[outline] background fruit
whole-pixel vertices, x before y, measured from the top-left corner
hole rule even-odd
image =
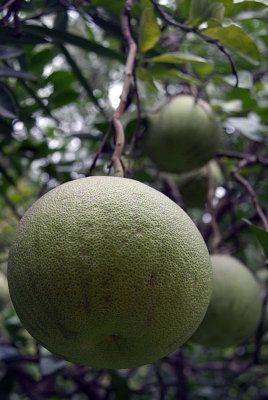
[[[183,203],[187,208],[204,207],[207,200],[208,188],[209,188],[208,179],[208,164],[210,166],[215,186],[219,186],[223,181],[223,177],[219,166],[216,161],[212,160],[206,165],[200,169],[187,172],[180,174],[163,174],[163,176],[167,176],[175,182],[179,189],[180,193],[182,197]]]
[[[192,96],[186,95],[181,95],[174,98],[170,99],[148,118],[148,128],[145,134],[145,149],[148,155],[160,170],[172,172],[176,172],[189,171],[201,167],[211,159],[216,154],[219,144],[219,126],[209,105],[204,101],[200,99],[196,102]]]
[[[66,183],[51,191],[34,203],[22,219],[16,233],[9,257],[8,268],[8,277],[11,297],[17,313],[27,330],[45,347],[71,361],[96,367],[125,368],[146,364],[171,352],[187,340],[196,329],[205,314],[211,293],[212,280],[210,259],[203,239],[189,217],[173,202],[161,193],[145,185],[133,180],[111,177],[90,177]]]
[[[222,347],[239,344],[250,338],[254,335],[260,319],[262,304],[262,293],[259,285],[249,270],[239,261],[230,255],[211,255],[211,259],[213,270],[213,284],[212,295],[207,312],[203,321],[191,339],[196,342],[209,347],[217,346]]]

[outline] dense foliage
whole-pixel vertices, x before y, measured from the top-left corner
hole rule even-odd
[[[120,15],[125,5],[125,0],[60,0],[1,1],[0,11],[0,269],[3,276],[0,282],[0,400],[61,399],[183,399],[266,399],[268,395],[268,337],[257,330],[255,340],[223,349],[209,349],[189,342],[168,357],[138,369],[110,371],[83,367],[65,362],[40,347],[22,327],[5,292],[5,279],[8,251],[18,220],[34,200],[58,184],[87,175],[113,174],[112,157],[117,132],[109,128],[113,113],[118,104],[124,78],[124,67],[129,48],[121,29]],[[199,228],[211,252],[228,253],[243,261],[261,283],[264,293],[268,283],[265,262],[268,252],[268,225],[265,210],[268,201],[267,158],[268,89],[267,58],[268,52],[267,1],[200,0],[141,0],[134,2],[129,1],[125,16],[138,47],[133,75],[122,120],[126,141],[122,158],[126,176],[148,184],[163,192],[183,207]],[[200,208],[188,208],[182,204],[180,192],[173,180],[161,173],[146,156],[143,147],[143,134],[146,127],[146,117],[166,96],[184,93],[205,99],[216,112],[223,130],[220,153],[216,157],[224,179],[220,187],[210,178],[206,204]]]

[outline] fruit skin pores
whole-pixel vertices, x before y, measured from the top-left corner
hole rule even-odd
[[[80,364],[102,368],[130,368],[150,363],[174,351],[192,335],[204,317],[211,296],[212,272],[208,250],[199,232],[191,220],[183,210],[163,194],[135,180],[107,176],[83,178],[66,183],[52,190],[36,201],[23,217],[17,229],[9,255],[8,268],[9,289],[15,309],[24,326],[44,347],[70,361]]]
[[[220,139],[220,127],[209,104],[201,99],[196,100],[195,98],[189,95],[181,95],[168,99],[164,104],[148,117],[148,125],[144,139],[144,145],[145,151],[160,171],[175,172],[179,172],[190,171],[201,167],[214,157],[218,150]]]

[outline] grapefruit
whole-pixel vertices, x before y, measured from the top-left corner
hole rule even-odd
[[[148,117],[148,128],[145,133],[144,140],[144,147],[147,154],[155,164],[159,170],[171,172],[178,172],[189,171],[201,167],[214,157],[218,150],[219,145],[220,129],[210,105],[201,99],[195,100],[195,98],[189,95],[179,95],[179,96],[169,99],[159,108]]]
[[[237,345],[253,337],[260,321],[262,305],[262,292],[260,286],[255,279],[251,272],[237,259],[228,255],[217,254],[211,256],[211,260],[213,269],[213,284],[212,295],[207,312],[204,319],[192,338],[193,341],[209,347],[224,347],[233,345]]]
[[[36,201],[23,217],[16,231],[8,262],[8,279],[11,298],[16,311],[24,326],[44,347],[70,361],[80,364],[102,368],[128,368],[146,364],[165,356],[183,344],[194,332],[203,318],[211,295],[212,279],[212,270],[207,248],[198,230],[184,211],[166,196],[156,190],[137,181],[124,178],[100,176],[80,179],[63,184],[52,190]]]

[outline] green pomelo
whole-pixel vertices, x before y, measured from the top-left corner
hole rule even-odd
[[[173,180],[178,187],[182,197],[183,203],[187,208],[204,207],[207,200],[208,191],[209,187],[208,174],[208,165],[211,170],[212,175],[215,187],[223,183],[223,176],[220,169],[219,165],[213,160],[203,167],[199,169],[179,174],[163,174],[163,176],[166,176]]]
[[[212,286],[212,268],[207,248],[198,230],[184,211],[163,194],[135,180],[105,176],[79,179],[59,186],[40,198],[26,213],[18,226],[10,252],[8,263],[8,278],[11,297],[16,311],[26,329],[46,348],[72,362],[102,368],[129,368],[149,363],[162,357],[173,351],[186,341],[197,328],[204,316],[209,302]]]
[[[144,143],[146,152],[160,171],[177,172],[189,171],[201,167],[214,157],[218,150],[220,138],[220,129],[210,106],[204,100],[198,99],[196,103],[194,97],[187,95],[181,95],[174,98],[170,99],[155,112],[148,117],[148,128],[145,134]]]
[[[262,305],[262,295],[260,286],[255,279],[251,272],[239,261],[233,257],[226,255],[212,255],[211,259],[213,271],[213,284],[212,295],[207,312],[204,319],[197,330],[192,337],[191,340],[209,347],[223,347],[240,344],[244,341],[252,338],[256,332],[258,325],[260,321]]]

